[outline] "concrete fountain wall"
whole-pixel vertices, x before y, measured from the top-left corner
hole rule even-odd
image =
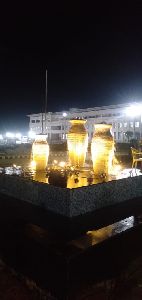
[[[131,199],[142,197],[142,176],[131,177],[119,180],[99,184],[86,187],[82,187],[74,189],[61,188],[46,184],[37,182],[23,178],[7,175],[0,175],[0,192],[7,195],[17,198],[17,199],[29,202],[61,215],[72,217],[86,214],[87,212],[91,212],[103,207],[122,202]]]

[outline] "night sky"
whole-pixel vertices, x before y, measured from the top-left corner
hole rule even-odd
[[[64,7],[64,5],[60,5],[55,1],[50,9],[45,12],[44,8],[38,11],[38,7],[34,7],[34,11],[27,12],[26,10],[16,14],[8,13],[1,18],[0,23],[0,101],[1,105],[0,112],[0,132],[10,131],[14,130],[26,132],[28,129],[28,114],[41,112],[45,96],[45,71],[48,67],[48,100],[47,111],[54,111],[66,110],[72,107],[84,108],[89,107],[137,101],[142,101],[142,1],[126,2],[122,4],[114,1],[114,5],[101,1],[99,5],[95,4],[94,8],[82,7],[82,13],[79,7]]]

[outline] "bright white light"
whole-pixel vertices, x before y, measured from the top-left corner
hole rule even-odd
[[[21,139],[21,133],[16,133],[15,136],[16,138]]]
[[[15,137],[14,133],[7,132],[6,135],[6,137],[10,138],[14,138]]]
[[[67,115],[67,113],[65,111],[63,114],[63,117],[66,117]]]
[[[64,168],[66,164],[64,161],[61,161],[59,164],[59,166]]]
[[[28,134],[29,138],[34,139],[36,135],[33,131],[29,131]]]
[[[54,160],[53,163],[56,164],[59,162],[56,160]]]
[[[140,115],[142,115],[142,105],[140,104],[134,104],[136,105],[132,105],[126,108],[126,114],[129,116],[134,117]]]
[[[3,140],[3,137],[1,133],[0,136],[0,140]]]

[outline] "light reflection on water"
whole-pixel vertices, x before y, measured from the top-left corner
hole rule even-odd
[[[89,231],[79,237],[64,244],[65,247],[72,249],[72,246],[82,251],[83,251],[104,241],[107,240],[112,237],[134,227],[135,225],[135,218],[136,217],[132,216],[119,221],[107,226],[100,229],[96,230]],[[60,240],[59,236],[57,236],[51,233],[44,229],[32,224],[28,224],[27,228],[26,229],[26,235],[30,236],[32,239],[36,239],[38,242],[42,242],[42,244],[46,244],[55,245],[55,243],[58,249],[58,243]],[[141,223],[141,218],[137,222]],[[59,242],[60,246],[59,247],[61,251],[61,247],[62,248],[60,243]]]
[[[3,164],[0,168],[0,173],[2,173],[10,175],[14,175],[28,178],[37,181],[65,188],[65,187],[70,188],[76,188],[84,186],[86,186],[103,182],[106,182],[112,180],[120,179],[129,177],[142,175],[141,171],[138,169],[134,169],[132,170],[131,168],[127,169],[119,170],[115,175],[111,175],[107,178],[99,177],[101,178],[94,178],[94,176],[92,172],[92,168],[91,170],[87,169],[87,168],[80,172],[76,174],[65,174],[64,172],[60,172],[47,174],[47,172],[45,171],[36,171],[36,170],[32,168],[31,161],[29,160],[25,162],[15,160],[13,164],[9,162],[9,167],[7,161],[5,161],[5,166],[3,162]],[[19,161],[20,163],[18,166]]]
[[[128,229],[132,228],[134,225],[134,216],[132,216],[130,217],[125,219],[108,226],[102,228],[98,230],[96,230],[88,231],[86,234],[75,240],[72,240],[69,244],[74,246],[80,249],[84,250],[101,242],[102,242],[107,239],[118,234],[127,230]]]

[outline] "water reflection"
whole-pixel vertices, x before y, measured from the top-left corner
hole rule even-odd
[[[33,175],[33,178],[32,179],[39,182],[48,183],[48,177],[46,177],[46,172],[44,171],[37,171],[39,172],[35,172]]]
[[[78,248],[83,249],[93,246],[109,238],[127,230],[127,229],[131,228],[135,225],[135,221],[134,216],[130,216],[132,217],[127,218],[108,226],[102,228],[98,230],[95,230],[89,231],[84,235],[83,236],[76,240],[71,241],[69,244],[73,245]]]

